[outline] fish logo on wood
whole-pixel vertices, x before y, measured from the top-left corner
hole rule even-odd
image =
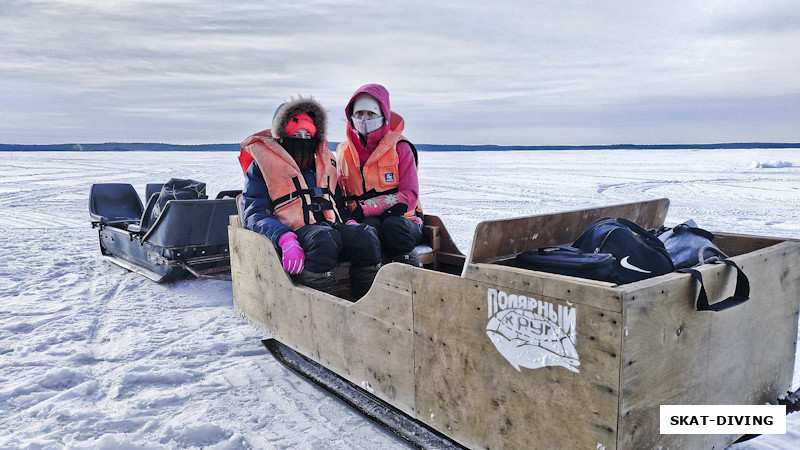
[[[548,366],[560,366],[574,372],[580,372],[577,368],[580,364],[579,356],[575,347],[577,336],[577,321],[575,308],[568,305],[555,304],[522,295],[515,295],[489,288],[487,292],[487,299],[489,308],[489,321],[486,328],[487,334],[499,352],[519,371],[523,368],[536,369]]]

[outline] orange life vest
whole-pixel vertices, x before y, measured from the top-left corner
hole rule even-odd
[[[264,136],[253,136],[244,142],[242,146],[256,161],[266,183],[273,206],[273,215],[286,225],[295,230],[303,226],[316,223],[315,213],[321,213],[328,222],[340,221],[334,198],[334,193],[337,183],[336,162],[326,140],[321,140],[316,150],[315,161],[317,188],[309,188],[301,171],[294,160],[267,132]],[[322,205],[312,201],[315,197],[325,199],[331,206],[322,210]]]
[[[403,141],[407,142],[415,153],[414,146],[401,135],[404,125],[403,117],[392,112],[390,122],[390,131],[385,134],[362,168],[358,153],[350,139],[337,145],[336,155],[339,171],[340,185],[343,191],[346,207],[352,212],[358,207],[356,202],[383,195],[397,193],[399,184],[399,160],[396,148],[398,142]],[[408,218],[415,216],[423,217],[419,199],[413,209],[409,204],[409,210],[403,215]],[[414,153],[415,163],[417,157]]]

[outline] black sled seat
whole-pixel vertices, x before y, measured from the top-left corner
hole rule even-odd
[[[151,199],[153,195],[153,194],[157,194],[161,191],[164,184],[162,183],[147,183],[146,185],[145,194],[145,198],[147,199]]]
[[[204,199],[200,200],[174,200],[167,202],[165,209],[152,225],[146,231],[142,239],[159,248],[184,249],[184,252],[196,250],[201,247],[210,247],[227,246],[228,241],[227,230],[228,216],[236,214],[235,202],[231,199],[223,199],[215,200]]]
[[[99,226],[99,237],[102,254],[112,262],[159,282],[172,281],[181,277],[187,272],[198,277],[209,276],[228,271],[230,267],[227,229],[228,217],[237,213],[235,199],[211,199],[169,200],[158,217],[154,219],[152,211],[159,197],[158,191],[147,186],[152,191],[144,211],[134,188],[130,185],[94,184],[90,196],[90,212],[95,226]],[[129,206],[108,207],[106,215],[100,214],[95,204],[115,205],[114,194],[120,195],[115,202]],[[138,205],[138,209],[133,207],[133,194]]]
[[[142,202],[132,185],[123,183],[104,183],[102,184],[93,184],[91,188],[89,206],[91,219],[96,223],[124,228],[133,223],[138,223],[143,212]]]

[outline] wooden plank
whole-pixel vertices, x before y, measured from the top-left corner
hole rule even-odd
[[[418,418],[472,448],[562,448],[566,445],[575,448],[615,448],[618,404],[619,364],[622,327],[621,314],[575,304],[577,338],[576,347],[580,363],[575,373],[563,367],[515,368],[497,349],[486,331],[492,315],[486,298],[489,289],[507,290],[515,295],[520,293],[501,284],[493,284],[419,270],[415,277],[414,321],[416,358]],[[567,300],[536,296],[536,300],[566,306]]]
[[[748,253],[786,241],[786,239],[753,236],[740,234],[726,233],[718,233],[714,232],[715,237],[713,242],[721,250],[730,257]]]
[[[543,246],[573,243],[592,221],[605,217],[620,217],[629,219],[648,229],[655,228],[663,224],[669,205],[669,199],[656,200],[585,209],[553,214],[548,214],[512,219],[503,219],[482,222],[476,227],[469,262],[490,262],[493,258],[513,256],[523,251],[532,250]]]
[[[439,232],[439,249],[436,249],[448,253],[458,255],[463,255],[455,244],[443,223],[439,217],[434,215],[424,215],[424,225],[438,228]]]
[[[238,215],[230,215],[229,218],[229,225],[238,228],[242,228],[241,223],[240,216]]]
[[[696,292],[690,282],[684,279],[689,275],[669,274],[655,279],[646,287],[627,293],[625,307],[626,314],[625,325],[626,333],[623,343],[623,381],[620,389],[622,396],[619,448],[657,448],[657,444],[666,441],[674,445],[682,442],[683,436],[675,435],[659,435],[659,404],[692,404],[691,399],[705,397],[705,362],[709,356],[707,347],[709,314],[698,314],[689,300]]]
[[[697,285],[688,274],[670,274],[652,279],[651,283],[638,284],[639,288],[626,293],[622,401],[620,413],[620,448],[651,448],[656,447],[723,448],[735,440],[735,435],[659,435],[659,404],[762,404],[786,392],[790,387],[793,373],[800,294],[800,281],[796,274],[800,264],[800,244],[787,242],[733,258],[750,278],[751,296],[747,303],[717,313],[696,311],[693,302],[697,295]],[[732,294],[735,283],[735,272],[720,263],[700,266],[712,304]]]
[[[414,403],[412,312],[411,266],[396,264],[388,265],[380,270],[370,291],[363,299],[354,303],[293,283],[283,270],[274,247],[266,237],[241,228],[229,227],[232,256],[232,272],[235,308],[241,315],[267,333],[304,355],[318,362],[357,385],[365,387],[379,397],[390,402],[404,412],[411,413]]]
[[[437,255],[441,247],[441,237],[440,228],[437,226],[425,225],[423,228],[423,238],[422,242],[430,246],[433,252],[419,255],[421,263],[426,266],[430,265],[431,270],[438,270],[439,266],[438,262]]]
[[[422,242],[430,246],[434,251],[438,251],[441,247],[440,234],[441,229],[437,226],[425,225],[423,228],[423,238]]]
[[[465,278],[486,283],[494,284],[534,295],[542,295],[562,299],[574,303],[578,303],[604,310],[622,313],[622,292],[612,283],[528,270],[514,267],[489,264],[469,264],[464,274]]]
[[[751,289],[750,300],[741,306],[715,315],[711,324],[709,389],[710,399],[718,404],[731,404],[731,396],[736,395],[735,401],[758,404],[774,399],[776,395],[785,394],[792,382],[800,300],[800,243],[785,242],[777,245],[732,258],[749,277]],[[733,271],[729,270],[717,278],[724,281],[727,288],[724,295],[731,295],[733,287]],[[712,285],[713,292],[721,292]],[[732,340],[736,343],[735,347],[730,346]]]
[[[466,258],[463,254],[444,253],[440,251],[436,255],[438,266],[438,271],[458,275],[462,273]]]

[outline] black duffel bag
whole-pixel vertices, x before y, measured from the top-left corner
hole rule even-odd
[[[152,211],[152,217],[151,221],[155,222],[164,210],[168,201],[173,200],[186,200],[207,199],[205,183],[189,179],[184,179],[172,178],[162,186],[156,203]]]
[[[516,256],[516,266],[527,269],[610,282],[616,282],[617,277],[614,259],[611,254],[595,253],[586,253],[576,248],[567,246],[553,246],[540,248],[534,251],[525,251]]]
[[[671,258],[664,245],[655,235],[631,221],[621,218],[602,218],[592,223],[575,242],[572,246],[577,248],[586,253],[608,253],[613,255],[617,272],[616,284],[624,284],[673,272],[674,268]]]

